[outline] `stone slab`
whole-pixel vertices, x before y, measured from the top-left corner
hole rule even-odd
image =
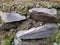
[[[29,10],[30,16],[31,18],[37,20],[38,21],[51,22],[57,22],[57,10],[55,9],[41,8],[33,8]]]
[[[54,17],[57,18],[56,16],[57,14],[57,10],[56,9],[52,9],[44,8],[33,8],[29,10],[30,13],[41,12],[49,14],[49,15]]]
[[[17,32],[16,37],[20,38],[21,39],[35,39],[46,38],[54,35],[57,30],[58,30],[58,26],[56,24],[52,23],[50,24],[46,24],[42,26],[36,28],[32,28],[28,30],[22,31]]]
[[[26,19],[26,17],[14,12],[8,13],[6,13],[0,12],[0,15],[3,21],[7,23],[10,22],[14,22],[24,20]]]

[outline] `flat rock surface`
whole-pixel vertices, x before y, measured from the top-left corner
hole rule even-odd
[[[23,31],[19,31],[16,35],[16,37],[18,37],[22,39],[37,39],[49,37],[54,35],[54,34],[58,29],[57,25],[52,23],[50,24],[46,24],[42,26],[36,28],[32,28],[28,30]]]
[[[26,17],[21,15],[17,13],[12,12],[10,13],[6,13],[0,12],[0,15],[3,21],[7,23],[10,22],[12,22],[24,20],[26,19]]]

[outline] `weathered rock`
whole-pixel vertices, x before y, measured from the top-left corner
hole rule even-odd
[[[57,10],[55,9],[41,8],[34,8],[29,10],[30,13],[30,17],[34,19],[39,21],[50,22],[56,22],[57,20],[56,21],[57,17]]]
[[[20,25],[21,22],[18,22],[26,19],[26,17],[17,13],[12,12],[10,13],[3,13],[1,10],[0,12],[1,16],[0,14],[1,18],[1,19],[4,24],[1,26],[0,25],[0,30],[6,30],[13,29],[17,29],[18,25]]]
[[[20,38],[21,39],[37,39],[49,37],[54,35],[54,34],[58,29],[57,25],[52,23],[50,24],[46,24],[42,26],[36,28],[32,28],[28,30],[23,31],[19,31],[16,35],[16,37]]]
[[[17,13],[12,12],[10,13],[6,13],[0,12],[0,15],[3,21],[7,23],[10,22],[12,22],[24,20],[26,19],[26,17],[21,15]]]
[[[14,39],[14,45],[49,45],[49,42],[48,42],[44,40],[33,40],[23,41],[19,41],[16,39]],[[51,44],[51,43],[50,42],[50,44]]]

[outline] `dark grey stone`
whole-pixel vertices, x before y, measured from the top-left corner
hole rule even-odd
[[[30,17],[36,20],[47,22],[56,22],[57,16],[57,10],[55,9],[41,8],[33,8],[29,10],[30,14]]]
[[[6,13],[0,12],[0,15],[3,21],[7,23],[10,22],[12,22],[24,20],[26,19],[26,17],[17,13],[13,12],[9,13]]]
[[[50,23],[52,24],[46,24],[42,26],[36,28],[32,28],[28,30],[23,31],[19,31],[16,35],[16,37],[20,38],[21,39],[37,39],[44,38],[48,37],[53,36],[58,29],[58,26],[56,24]]]

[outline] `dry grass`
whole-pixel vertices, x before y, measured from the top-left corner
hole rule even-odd
[[[0,3],[9,2],[15,1],[19,2],[23,1],[21,2],[30,2],[37,1],[37,2],[41,1],[45,1],[56,2],[60,2],[60,0],[0,0]]]

